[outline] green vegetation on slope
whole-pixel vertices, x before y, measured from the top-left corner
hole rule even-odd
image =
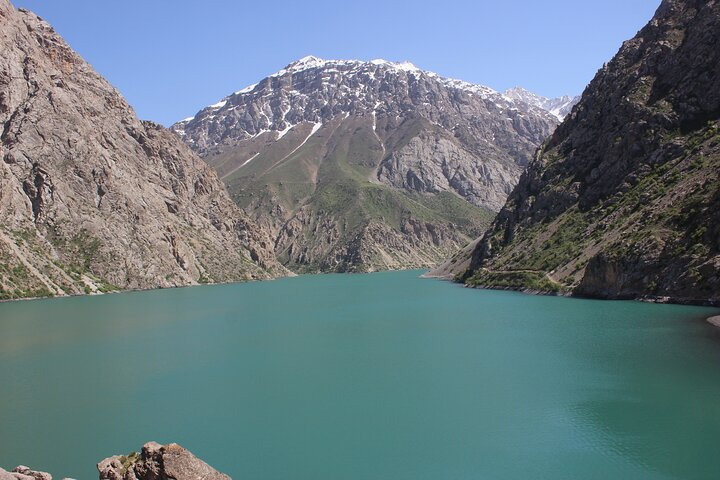
[[[482,270],[477,272],[465,282],[468,286],[480,286],[488,288],[502,289],[523,290],[550,293],[560,293],[564,291],[564,287],[546,276],[545,272],[523,271],[486,271]]]
[[[684,146],[682,153],[664,162],[639,169],[623,190],[601,201],[584,212],[575,204],[553,219],[526,225],[516,233],[513,241],[502,247],[483,270],[465,272],[464,279],[468,285],[537,290],[556,292],[558,284],[569,291],[581,284],[589,262],[599,254],[624,277],[618,279],[636,291],[651,295],[662,295],[672,287],[671,282],[680,281],[694,286],[687,294],[712,296],[712,278],[716,271],[706,262],[720,251],[720,213],[717,209],[720,199],[720,135],[717,122],[710,122],[704,127],[686,136],[676,132],[665,139]],[[557,285],[540,285],[536,276],[514,275],[510,279],[505,272],[514,270],[547,272]],[[632,268],[639,273],[644,264],[656,263],[666,266],[665,272],[647,268],[647,274],[636,273],[634,278],[621,271]],[[493,231],[488,238],[496,245],[503,245],[504,231]]]
[[[225,179],[232,197],[240,206],[251,212],[258,221],[269,222],[279,238],[275,252],[284,264],[297,272],[354,269],[353,263],[363,264],[357,267],[360,271],[364,269],[432,266],[484,232],[495,213],[473,205],[450,191],[433,194],[406,191],[371,181],[381,158],[383,150],[369,125],[354,126],[352,122],[340,123],[331,130],[323,130],[295,151],[289,146],[272,145],[273,154],[264,154],[253,159],[247,168],[239,169]],[[410,141],[417,126],[411,122],[400,140]],[[224,164],[234,157],[229,153],[219,161]],[[303,140],[302,133],[294,141]]]
[[[99,246],[99,241],[93,238],[84,230],[79,232],[73,237],[71,246],[63,245],[64,251],[69,252],[65,262],[48,256],[48,244],[32,230],[2,230],[3,235],[11,241],[16,249],[29,257],[40,259],[44,263],[35,270],[31,270],[15,256],[5,249],[0,248],[0,300],[51,297],[56,295],[56,290],[67,295],[94,292],[86,282],[87,279],[96,287],[98,292],[105,293],[119,289],[117,287],[99,279],[90,269],[90,263]],[[50,234],[47,239],[54,240]],[[53,286],[51,290],[47,285]]]

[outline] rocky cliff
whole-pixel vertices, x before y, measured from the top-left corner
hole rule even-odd
[[[0,299],[85,293],[119,289],[165,287],[210,282],[272,277],[286,272],[275,260],[271,238],[233,204],[218,177],[173,134],[158,125],[139,121],[125,100],[60,38],[49,24],[27,11],[14,9],[7,0],[0,0],[0,125]]]
[[[369,270],[432,265],[482,231],[504,202],[536,148],[557,125],[556,117],[534,104],[516,101],[486,87],[445,78],[408,64],[377,60],[366,62],[305,57],[254,85],[234,93],[172,128],[220,174],[234,198],[251,216],[275,232],[275,252],[285,264],[300,270]]]
[[[598,72],[572,113],[539,150],[493,224],[469,257],[460,254],[436,275],[456,275],[471,285],[569,292],[579,295],[606,298],[653,298],[678,302],[720,303],[720,48],[720,1],[664,0],[652,20],[631,40],[625,42],[615,57]]]

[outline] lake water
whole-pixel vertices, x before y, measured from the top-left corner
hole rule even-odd
[[[417,278],[419,271],[360,275],[318,275],[266,282],[0,304],[0,465],[8,469],[20,464],[83,480],[98,478],[94,463],[113,454],[128,453],[148,441],[177,442],[236,480],[609,479],[720,479],[720,335],[703,320],[718,311],[705,308],[528,296],[516,293],[465,289],[453,284]]]

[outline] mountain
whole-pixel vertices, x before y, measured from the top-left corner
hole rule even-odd
[[[547,111],[561,121],[571,112],[572,108],[579,100],[580,96],[563,96],[555,98],[546,98],[524,89],[520,86],[506,90],[503,95],[515,102],[522,103]]]
[[[470,285],[571,292],[577,295],[605,298],[650,298],[683,303],[720,303],[720,65],[720,3],[691,0],[664,0],[651,21],[631,40],[625,42],[615,57],[599,71],[570,115],[541,148],[489,230],[471,251],[457,256],[435,275],[457,275]]]
[[[235,201],[257,221],[274,233],[276,255],[291,269],[302,271],[357,271],[431,266],[482,232],[505,201],[536,148],[559,123],[553,115],[537,106],[513,101],[492,89],[426,72],[407,62],[332,60],[306,57],[255,84],[232,94],[172,127],[174,131],[219,173]]]
[[[74,294],[119,289],[165,287],[210,282],[271,277],[288,273],[273,257],[272,239],[235,206],[215,173],[168,130],[148,122],[140,122],[120,94],[80,58],[46,22],[26,10],[15,10],[7,0],[0,0],[0,120],[2,127],[0,138],[0,298]]]

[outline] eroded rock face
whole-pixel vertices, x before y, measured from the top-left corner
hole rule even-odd
[[[101,480],[230,480],[230,477],[217,471],[182,447],[176,444],[161,445],[155,442],[146,443],[139,454],[135,453],[125,456],[114,456],[101,461],[97,466]]]
[[[572,113],[538,152],[493,224],[472,252],[470,267],[463,272],[449,270],[446,275],[459,274],[472,284],[492,286],[487,279],[518,270],[541,276],[549,274],[558,288],[582,295],[605,298],[654,298],[687,303],[720,303],[720,48],[720,2],[692,0],[664,0],[650,23],[631,40],[625,42],[615,58],[598,72]]]
[[[517,164],[496,163],[491,165],[483,160],[483,156],[470,152],[458,145],[456,141],[443,135],[421,133],[412,139],[405,145],[382,160],[378,168],[377,177],[379,181],[400,189],[428,194],[436,194],[449,191],[454,192],[473,204],[497,211],[501,208],[516,182],[521,170]]]
[[[117,289],[167,287],[197,283],[272,277],[286,272],[275,260],[270,236],[233,205],[218,177],[174,135],[158,125],[139,121],[121,95],[77,55],[47,23],[28,11],[14,9],[7,0],[0,0],[0,126],[0,298],[87,293]]]

